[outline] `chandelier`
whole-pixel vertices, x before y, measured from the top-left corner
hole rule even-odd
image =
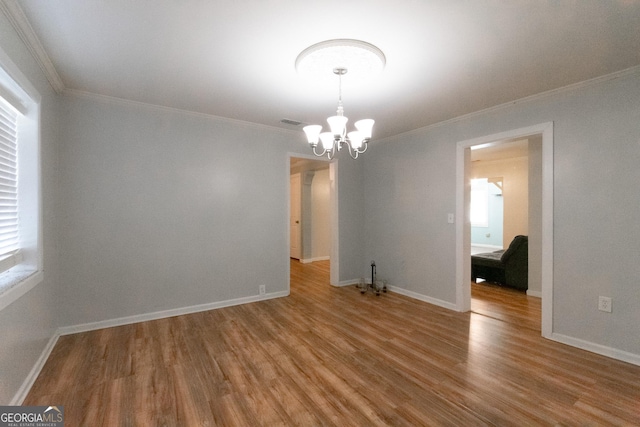
[[[355,130],[347,133],[347,126],[348,118],[344,116],[344,109],[342,99],[342,77],[349,71],[353,71],[352,78],[362,81],[381,71],[386,61],[383,53],[376,47],[368,43],[356,40],[346,39],[338,39],[318,43],[304,50],[298,57],[296,61],[296,67],[300,73],[310,75],[314,73],[313,78],[317,80],[327,75],[329,70],[338,76],[339,83],[338,100],[336,115],[328,118],[329,131],[322,132],[322,125],[308,125],[303,128],[313,153],[319,157],[326,155],[331,160],[341,149],[346,148],[353,160],[366,151],[371,137],[374,123],[374,119],[365,119],[355,122]]]
[[[346,126],[348,118],[344,116],[344,111],[342,99],[342,76],[349,71],[345,68],[336,68],[332,71],[339,76],[339,95],[336,115],[332,116],[327,119],[330,128],[330,132],[322,132],[322,125],[307,125],[303,129],[314,154],[319,157],[327,155],[330,160],[344,147],[348,148],[349,155],[354,159],[366,151],[371,136],[374,123],[374,119],[365,119],[357,121],[355,124],[357,130],[347,133]],[[322,152],[317,151],[319,141],[321,143]]]

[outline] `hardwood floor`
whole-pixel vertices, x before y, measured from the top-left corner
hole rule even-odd
[[[478,284],[471,282],[471,293],[472,301],[471,308],[472,312],[476,313],[517,325],[523,328],[527,328],[541,333],[541,298],[527,296],[525,291],[507,288],[495,284],[484,282]]]
[[[328,285],[328,261],[304,265],[292,260],[291,297],[61,337],[23,405],[64,405],[66,426],[356,425],[360,426],[383,425],[403,426],[434,425],[640,425],[640,368],[543,339],[535,322],[535,302],[517,303],[511,308],[500,308],[491,302],[498,297],[511,302],[514,298],[474,286],[474,313],[457,313],[393,293],[361,295],[354,287],[335,288]]]

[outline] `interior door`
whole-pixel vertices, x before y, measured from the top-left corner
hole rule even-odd
[[[298,174],[291,175],[290,180],[290,257],[296,259],[301,259],[301,176],[298,172]]]

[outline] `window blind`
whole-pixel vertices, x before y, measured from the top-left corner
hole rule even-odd
[[[0,260],[15,252],[19,249],[19,230],[18,201],[18,174],[17,151],[19,114],[4,98],[0,97]]]

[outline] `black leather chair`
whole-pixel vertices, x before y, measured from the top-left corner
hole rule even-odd
[[[477,278],[482,278],[488,282],[492,282],[522,290],[528,290],[528,236],[517,235],[511,242],[508,249],[488,253],[484,253],[472,255],[471,263],[472,279],[475,282]]]

